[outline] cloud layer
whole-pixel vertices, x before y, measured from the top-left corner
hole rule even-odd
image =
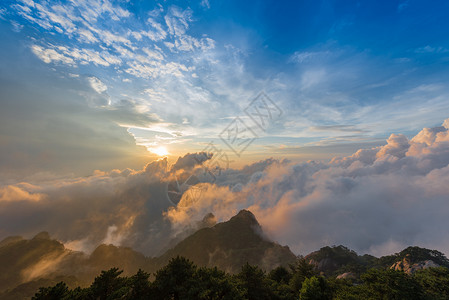
[[[396,251],[408,245],[420,245],[449,253],[448,213],[449,185],[449,118],[440,127],[424,129],[411,139],[401,134],[392,134],[384,146],[360,150],[348,157],[335,158],[328,163],[310,162],[297,164],[270,159],[239,169],[222,170],[213,184],[200,164],[211,157],[202,153],[185,155],[170,167],[165,159],[152,162],[142,170],[115,170],[107,173],[98,171],[90,177],[50,181],[36,185],[24,182],[0,187],[0,237],[16,234],[32,235],[44,229],[74,249],[90,250],[101,242],[130,246],[147,254],[156,255],[175,239],[186,235],[196,228],[205,215],[212,212],[220,222],[226,220],[242,209],[249,209],[254,213],[269,236],[280,243],[290,245],[294,252],[304,254],[325,245],[344,244],[355,250],[379,255]],[[196,189],[196,193],[184,193],[178,204],[170,201],[166,190],[171,182],[193,176],[197,179],[188,190]]]
[[[449,119],[441,127],[425,128],[410,140],[402,134],[392,134],[387,141],[387,145],[370,149],[361,149],[349,157],[335,158],[329,163],[310,162],[298,164],[268,160],[262,171],[256,171],[250,176],[243,177],[242,171],[233,174],[233,178],[241,177],[232,183],[228,181],[224,184],[206,185],[201,197],[193,205],[182,205],[183,198],[178,208],[172,208],[167,215],[174,225],[182,228],[186,224],[210,211],[214,213],[219,220],[225,220],[241,209],[246,208],[253,211],[268,234],[280,243],[290,245],[295,252],[305,254],[325,245],[344,244],[358,251],[378,255],[391,253],[409,245],[417,245],[439,249],[449,254],[448,207],[449,191],[447,187],[449,183]],[[228,170],[225,174],[234,171]]]

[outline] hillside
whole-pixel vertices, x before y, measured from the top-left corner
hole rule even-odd
[[[316,271],[324,275],[329,276],[350,275],[350,277],[357,278],[361,274],[372,268],[381,269],[392,269],[411,274],[418,270],[441,266],[449,268],[449,260],[439,251],[422,248],[415,246],[409,247],[398,253],[377,258],[370,255],[365,255],[361,256],[346,247],[341,246],[324,247],[305,256],[306,261],[314,266]]]
[[[268,240],[263,234],[261,227],[252,213],[248,211],[242,211],[228,221],[208,228],[201,229],[179,243],[159,257],[155,258],[146,257],[142,254],[127,247],[119,247],[112,245],[99,245],[90,255],[66,249],[62,243],[51,238],[47,232],[43,232],[28,240],[16,236],[6,238],[0,242],[0,293],[8,290],[13,291],[15,295],[22,295],[23,290],[32,290],[46,282],[52,283],[56,280],[65,280],[70,287],[87,285],[99,272],[115,267],[124,270],[123,275],[130,275],[136,273],[139,268],[151,273],[168,263],[171,258],[181,256],[188,258],[200,266],[215,266],[230,272],[238,272],[244,264],[249,263],[260,267],[268,271],[280,265],[286,265],[295,261],[296,257],[286,246],[281,246]]]
[[[282,246],[267,239],[264,235],[261,227],[253,214],[246,210],[242,210],[228,221],[204,227],[186,238],[160,256],[154,258],[148,257],[130,248],[111,245],[99,245],[90,255],[66,249],[62,243],[51,238],[47,232],[41,232],[29,240],[16,236],[6,238],[0,242],[0,299],[15,299],[33,295],[38,287],[52,285],[62,280],[71,288],[78,286],[88,286],[101,271],[116,267],[124,271],[122,276],[131,276],[141,269],[152,274],[167,265],[171,259],[181,256],[187,258],[200,267],[216,267],[231,274],[239,273],[247,262],[266,271],[274,269],[279,266],[288,266],[298,260],[287,246]],[[330,247],[324,247],[305,256],[305,261],[314,267],[316,272],[327,277],[345,278],[360,281],[360,275],[372,268],[383,270],[396,270],[411,274],[419,270],[437,266],[449,267],[449,261],[441,252],[417,247],[409,247],[398,253],[378,258],[370,255],[360,255],[342,245]]]
[[[296,257],[287,246],[282,246],[269,240],[263,236],[262,229],[253,214],[246,210],[242,210],[228,221],[221,223],[209,228],[203,228],[185,239],[160,257],[156,259],[158,268],[164,265],[172,258],[178,256],[182,256],[192,260],[196,265],[209,267],[216,266],[225,271],[232,273],[238,272],[243,265],[247,263],[258,266],[266,270],[270,270],[280,265],[287,265],[294,262]]]

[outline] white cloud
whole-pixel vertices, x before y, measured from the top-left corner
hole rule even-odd
[[[33,53],[46,63],[61,63],[75,67],[79,65],[90,65],[109,67],[119,65],[124,65],[123,70],[129,74],[142,78],[154,78],[167,76],[183,77],[185,73],[194,70],[190,56],[179,52],[188,52],[197,53],[201,51],[208,51],[215,48],[215,41],[208,37],[204,36],[199,39],[191,36],[186,33],[192,20],[193,12],[189,9],[184,10],[173,5],[163,16],[164,10],[161,5],[156,13],[150,13],[143,30],[112,30],[119,27],[111,26],[104,26],[103,21],[99,21],[100,17],[114,20],[119,19],[123,22],[128,22],[124,19],[132,17],[130,13],[106,0],[90,1],[72,1],[62,4],[50,5],[46,2],[36,3],[30,0],[23,3],[12,5],[13,10],[27,20],[43,28],[66,36],[71,40],[80,43],[76,46],[72,43],[58,45],[42,42],[32,47]],[[161,49],[164,44],[169,50],[167,54]],[[148,44],[147,38],[156,43]]]
[[[12,25],[14,33],[15,32],[20,32],[23,28],[24,26],[14,21],[11,21],[11,25]]]
[[[59,62],[66,63],[64,64],[74,65],[74,61],[72,58],[58,52],[54,49],[45,49],[42,47],[37,45],[33,45],[31,48],[33,53],[46,63]]]
[[[165,39],[167,35],[166,31],[162,28],[162,25],[151,18],[148,18],[147,22],[150,24],[153,29],[154,30],[141,31],[140,34],[144,36],[146,36],[153,41],[160,41]]]
[[[178,37],[183,36],[186,32],[189,26],[189,24],[192,20],[192,11],[189,9],[183,10],[177,7],[173,6],[169,9],[169,13],[165,17],[165,21],[171,35],[178,36]]]
[[[90,30],[84,29],[79,29],[77,32],[80,36],[81,41],[88,43],[96,43],[99,41]]]
[[[358,151],[352,156],[333,160],[329,163],[309,162],[297,164],[269,159],[238,169],[223,170],[215,184],[203,183],[201,196],[195,199],[186,194],[177,207],[170,208],[166,186],[174,172],[182,173],[190,170],[201,179],[205,171],[192,165],[195,154],[187,155],[170,168],[165,160],[155,161],[140,171],[131,170],[100,172],[85,178],[55,180],[38,186],[23,183],[4,187],[0,190],[0,210],[0,225],[6,234],[20,234],[47,230],[63,241],[82,241],[85,245],[106,242],[133,247],[148,254],[155,253],[166,245],[171,237],[191,228],[209,212],[214,213],[218,220],[226,220],[243,208],[253,211],[264,229],[274,239],[289,246],[297,253],[304,254],[326,245],[343,244],[362,253],[366,252],[382,255],[407,245],[417,245],[449,252],[447,225],[449,209],[447,205],[449,177],[449,129],[443,126],[436,129],[425,129],[407,142],[403,135],[392,135],[385,146]],[[167,124],[159,129],[156,124],[151,130],[172,132],[172,125]],[[173,223],[167,224],[164,215]]]
[[[210,9],[210,5],[209,0],[202,0],[200,4],[202,6],[207,9]]]
[[[112,65],[118,65],[122,63],[121,59],[107,52],[98,52],[93,50],[87,49],[68,48],[64,46],[57,46],[49,45],[45,48],[37,45],[33,45],[32,48],[33,53],[46,63],[59,62],[70,65],[76,66],[76,61],[83,65],[91,63],[102,66],[106,67]]]
[[[179,163],[175,169],[171,171],[167,164],[167,160],[163,159],[148,164],[140,172],[128,169],[105,172],[97,171],[90,177],[54,180],[44,183],[39,186],[31,186],[24,183],[0,187],[0,224],[2,228],[2,234],[7,233],[33,234],[43,230],[48,230],[51,235],[77,249],[88,250],[102,243],[111,243],[117,245],[131,246],[135,249],[151,255],[155,255],[167,246],[173,233],[170,225],[164,218],[163,213],[171,204],[167,195],[167,184],[173,171],[181,172]],[[184,165],[189,155],[183,161]]]
[[[415,49],[416,54],[417,53],[445,53],[449,52],[449,49],[440,46],[438,47],[433,47],[428,45],[423,47]]]
[[[183,73],[189,71],[189,68],[182,64],[174,62],[162,63],[158,61],[153,61],[148,64],[144,64],[136,62],[133,62],[129,64],[130,67],[124,71],[134,76],[144,78],[154,78],[162,76],[168,76],[183,77]]]
[[[308,162],[299,164],[271,161],[260,171],[249,178],[245,171],[227,170],[217,180],[215,185],[206,184],[200,198],[190,205],[180,202],[177,208],[169,211],[167,215],[177,229],[199,219],[209,212],[213,212],[219,220],[225,220],[243,208],[252,210],[270,236],[283,244],[288,244],[297,253],[305,254],[326,245],[343,244],[362,253],[384,254],[403,245],[416,245],[439,250],[449,253],[448,234],[443,228],[449,227],[447,203],[449,196],[449,130],[445,126],[432,129],[424,129],[410,141],[403,135],[391,135],[385,146],[362,150],[349,157],[335,159],[329,163]],[[241,185],[237,190],[231,187],[237,184]]]
[[[149,59],[164,60],[164,58],[163,54],[158,51],[147,49],[149,48],[143,48],[143,50],[147,55]]]
[[[5,20],[7,19],[3,16],[5,16],[7,12],[6,8],[0,8],[0,19]]]
[[[107,87],[101,80],[96,77],[88,77],[88,81],[90,85],[96,92],[100,94],[106,91],[107,91]]]
[[[290,57],[290,61],[300,63],[308,62],[314,60],[319,59],[326,56],[330,55],[330,52],[328,51],[322,51],[312,52],[307,51],[303,52],[296,52]]]
[[[36,192],[35,190],[33,191],[34,186],[21,184],[22,187],[13,185],[9,185],[4,187],[0,187],[0,202],[3,201],[39,201],[44,198],[44,195]],[[31,191],[29,191],[25,188],[30,187],[31,187]]]

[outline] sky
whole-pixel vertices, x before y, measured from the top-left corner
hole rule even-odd
[[[21,1],[2,1],[0,11],[0,31],[2,42],[0,59],[1,113],[1,167],[3,180],[23,178],[34,174],[87,176],[97,169],[106,171],[118,168],[138,168],[160,155],[168,155],[171,162],[188,152],[198,152],[213,146],[227,155],[231,165],[242,165],[269,157],[300,161],[330,159],[337,155],[347,155],[361,148],[384,144],[390,133],[401,133],[411,136],[423,128],[438,125],[448,116],[447,86],[449,49],[447,15],[449,4],[445,1],[428,2],[424,1],[233,1],[86,1]],[[278,108],[263,129],[258,127],[245,111],[261,92]],[[248,128],[248,147],[237,150],[225,141],[236,117],[242,129]]]
[[[292,246],[296,254],[322,246],[342,243],[365,253],[383,254],[410,244],[440,247],[449,254],[449,245],[440,241],[447,233],[437,228],[447,228],[444,206],[448,174],[449,60],[449,3],[445,1],[241,1],[227,0],[173,1],[77,0],[65,1],[3,0],[0,4],[0,222],[0,238],[12,234],[31,234],[38,229],[46,230],[72,247],[85,250],[101,242],[132,246],[148,254],[156,253],[165,236],[183,236],[189,232],[178,228],[194,228],[205,214],[212,211],[221,222],[241,209],[250,208],[273,239]],[[174,177],[195,174],[203,184],[200,197],[194,201],[187,195],[175,201],[167,198],[167,186]],[[206,163],[223,170],[218,179],[203,178],[199,169]],[[291,228],[306,228],[310,222],[316,230],[292,232]],[[380,219],[385,226],[377,235],[372,235]],[[382,217],[371,219],[373,209]],[[94,209],[87,211],[85,203],[94,204]],[[207,151],[214,156],[194,154]],[[422,215],[410,208],[420,207]],[[408,216],[421,220],[414,223]]]

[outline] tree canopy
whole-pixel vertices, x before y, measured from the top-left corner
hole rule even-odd
[[[287,268],[281,266],[268,273],[256,266],[245,264],[237,274],[229,274],[217,268],[198,267],[188,260],[182,257],[177,257],[170,260],[168,264],[153,274],[140,270],[134,275],[129,277],[121,276],[122,271],[116,268],[101,272],[94,280],[89,287],[70,289],[65,282],[60,282],[51,287],[40,287],[33,299],[38,300],[67,299],[163,299],[171,299],[175,300],[188,299],[210,300],[253,299],[283,299],[287,300],[334,299],[449,299],[449,269],[443,267],[420,270],[411,275],[398,271],[384,268],[370,269],[356,279],[338,279],[317,274],[312,265],[308,264],[303,258],[298,258],[296,263]]]

